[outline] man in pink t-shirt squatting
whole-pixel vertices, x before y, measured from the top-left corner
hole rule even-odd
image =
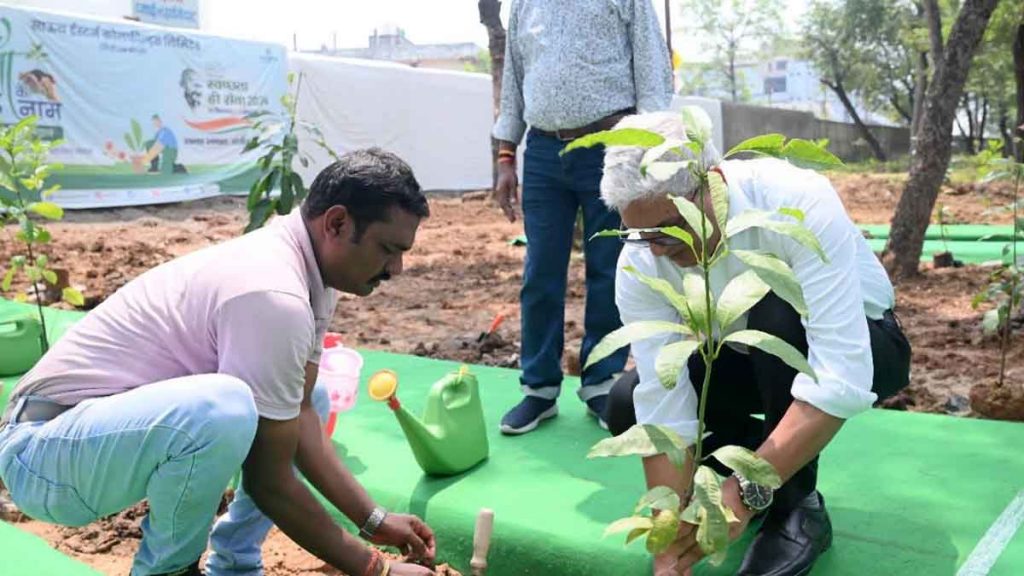
[[[352,152],[320,172],[301,208],[250,234],[177,258],[135,278],[72,327],[18,384],[0,424],[0,487],[5,484],[15,504],[29,517],[57,524],[79,527],[148,499],[150,511],[142,525],[143,535],[130,575],[200,575],[199,558],[210,547],[204,571],[209,576],[262,575],[261,545],[273,524],[321,560],[352,575],[430,575],[436,548],[433,531],[416,516],[390,513],[378,506],[342,463],[321,428],[329,404],[324,387],[316,385],[322,340],[334,312],[338,291],[364,296],[402,270],[404,253],[412,248],[420,221],[430,215],[427,202],[409,166],[394,155],[376,148]],[[360,536],[374,544],[397,546],[420,563],[391,563],[337,525],[307,487],[296,478],[295,467],[334,506],[361,528]],[[243,482],[226,514],[213,521],[225,488],[240,468]]]

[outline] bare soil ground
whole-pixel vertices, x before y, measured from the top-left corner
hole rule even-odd
[[[405,261],[405,273],[363,300],[347,297],[339,304],[333,326],[347,345],[477,363],[514,367],[518,365],[519,326],[518,299],[525,248],[508,243],[522,232],[521,223],[509,224],[481,193],[460,197],[435,198],[431,201],[432,217],[422,225],[415,247]],[[90,308],[143,271],[174,257],[239,235],[246,220],[242,199],[220,198],[186,204],[69,213],[64,222],[49,226],[56,241],[49,253],[52,264],[69,269],[71,283],[82,288]],[[886,403],[889,408],[972,416],[969,400],[971,385],[996,380],[1000,347],[994,338],[983,337],[980,325],[984,307],[973,310],[969,301],[985,284],[989,270],[979,267],[935,269],[925,264],[922,275],[897,285],[897,311],[913,347],[912,383],[905,392]],[[138,518],[116,518],[79,529],[56,528],[29,521],[18,525],[40,535],[60,549],[110,574],[126,574],[136,544]],[[899,176],[855,174],[831,177],[852,217],[858,223],[889,223],[903,186]],[[1013,189],[1003,185],[945,187],[940,197],[958,222],[1008,224],[1008,216],[988,214],[990,207],[1009,203]],[[264,549],[269,576],[336,574],[275,530]],[[581,256],[572,257],[566,301],[566,366],[569,372],[579,372],[577,354],[583,330],[584,276]],[[1019,325],[1007,363],[1009,380],[1017,386],[1024,384],[1024,339],[1019,338]],[[12,230],[0,233],[0,262],[6,262],[15,249]],[[475,341],[499,313],[506,317],[495,336],[481,345]],[[13,288],[25,291],[24,281]]]

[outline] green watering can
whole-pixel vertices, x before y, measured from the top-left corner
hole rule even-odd
[[[26,315],[16,317],[0,318],[0,377],[19,375],[29,371],[42,356],[42,325],[36,316]]]
[[[411,447],[417,462],[427,475],[450,476],[466,471],[488,457],[489,447],[477,379],[464,365],[457,372],[449,373],[433,385],[426,399],[426,408],[420,420],[403,408],[395,395],[398,384],[397,374],[389,370],[383,370],[373,374],[368,383],[368,390],[372,399],[386,402],[394,412]]]

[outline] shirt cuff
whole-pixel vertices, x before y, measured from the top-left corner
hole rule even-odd
[[[878,396],[870,391],[855,387],[834,379],[829,379],[819,376],[819,383],[815,381],[806,375],[801,373],[796,376],[791,390],[792,398],[806,402],[819,409],[837,418],[848,419],[871,408]]]
[[[500,115],[492,130],[492,135],[495,139],[510,142],[518,146],[526,130],[526,125],[523,121],[514,119],[504,115]]]

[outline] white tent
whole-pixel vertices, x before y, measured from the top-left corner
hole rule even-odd
[[[421,186],[427,190],[460,190],[489,188],[491,183],[490,131],[492,124],[491,83],[489,75],[410,67],[391,63],[290,53],[288,66],[291,72],[302,75],[298,106],[298,117],[318,126],[333,149],[339,154],[363,147],[378,146],[398,154],[411,165]],[[303,178],[309,185],[316,173],[329,163],[329,157],[309,139],[300,137],[300,144],[315,160],[303,170]]]

